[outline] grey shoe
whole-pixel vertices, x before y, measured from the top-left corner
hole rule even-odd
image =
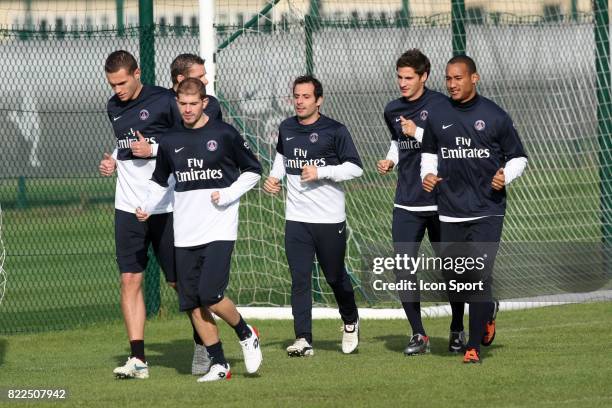
[[[449,352],[454,353],[461,353],[465,352],[466,340],[465,331],[451,331],[449,335]]]
[[[206,348],[204,345],[200,345],[196,343],[195,345],[192,363],[192,375],[202,376],[210,371],[211,361]]]
[[[430,352],[430,344],[429,337],[417,333],[411,337],[408,344],[404,350],[404,354],[408,356],[413,355],[425,354]]]

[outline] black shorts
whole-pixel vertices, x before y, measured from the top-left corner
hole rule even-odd
[[[228,285],[231,259],[235,241],[214,241],[198,247],[176,247],[176,262],[178,274],[178,285],[179,305],[180,311],[188,311],[203,306],[213,305],[224,299],[224,293]]]
[[[146,222],[139,222],[135,214],[115,209],[115,230],[116,258],[120,273],[139,273],[146,269],[148,261],[148,248],[150,243],[168,282],[176,282],[175,256],[173,228],[173,213],[151,215]]]

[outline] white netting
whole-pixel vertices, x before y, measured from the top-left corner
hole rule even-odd
[[[514,243],[500,251],[499,264],[500,277],[516,292],[506,294],[517,298],[527,289],[546,289],[543,293],[593,289],[606,282],[603,240],[601,202],[611,200],[601,188],[602,157],[611,153],[606,145],[602,146],[598,129],[592,9],[581,1],[573,11],[564,2],[556,6],[543,2],[484,2],[466,1],[467,53],[476,59],[482,79],[479,92],[495,101],[510,113],[530,156],[528,171],[510,188],[508,213],[504,230],[504,241]],[[395,177],[376,175],[374,163],[385,155],[389,145],[389,135],[382,119],[384,104],[399,96],[395,82],[395,61],[402,52],[411,47],[421,48],[432,60],[432,74],[427,86],[444,93],[444,65],[452,55],[451,2],[411,1],[320,1],[317,11],[321,18],[308,27],[307,13],[312,15],[311,2],[291,0],[280,2],[274,9],[286,24],[251,26],[217,55],[218,89],[231,106],[231,115],[256,142],[261,158],[268,162],[273,157],[276,138],[275,124],[292,113],[289,97],[292,79],[306,73],[311,57],[313,73],[322,81],[325,91],[324,113],[346,124],[352,133],[365,165],[364,177],[346,184],[348,220],[351,230],[347,265],[356,282],[362,282],[361,294],[369,301],[377,302],[394,299],[394,293],[373,292],[370,286],[371,272],[364,263],[369,255],[388,254],[391,244],[390,229]],[[258,283],[278,276],[279,291],[287,301],[289,277],[283,251],[283,198],[274,199],[274,206],[263,196],[254,201],[252,195],[244,202],[253,218],[243,217],[243,230],[252,230],[252,220],[262,218],[275,235],[250,236],[265,249],[266,280],[246,279],[241,283],[256,282],[254,292],[267,289]],[[554,254],[563,255],[563,246],[532,245],[542,253],[523,255],[521,264],[516,260],[528,246],[522,241],[594,243],[584,247],[585,267],[576,273],[575,280],[591,280],[578,289],[568,273],[560,274],[552,269]],[[321,274],[312,284],[321,301],[333,301]],[[411,17],[410,24],[402,21],[407,16]],[[263,256],[250,253],[244,257]],[[241,272],[244,278],[252,272]],[[406,14],[401,9],[408,3]]]
[[[0,1],[0,72],[14,81],[0,81],[0,119],[4,118],[0,154],[0,198],[5,212],[4,237],[10,236],[10,302],[5,298],[0,315],[0,328],[27,330],[118,316],[113,219],[114,180],[99,178],[96,169],[102,153],[111,149],[114,142],[103,105],[112,93],[103,75],[103,61],[115,49],[127,49],[140,59],[139,31],[128,26],[138,24],[138,1]],[[433,60],[429,87],[444,92],[443,66],[453,52],[451,8],[451,0],[217,0],[215,14],[217,37],[217,92],[226,119],[247,136],[268,172],[280,121],[293,113],[290,96],[292,79],[310,70],[322,80],[326,94],[322,112],[348,125],[364,162],[365,176],[346,184],[349,232],[348,267],[363,298],[378,305],[391,299],[397,305],[393,293],[372,293],[368,268],[363,262],[368,254],[380,254],[391,248],[391,215],[396,177],[380,177],[375,170],[375,162],[386,155],[390,137],[381,117],[385,104],[398,96],[394,70],[396,58],[408,48],[419,47]],[[512,115],[531,160],[524,177],[511,186],[503,239],[508,242],[610,242],[611,167],[610,110],[597,97],[609,92],[609,71],[598,76],[595,54],[604,45],[595,35],[594,1],[521,0],[503,1],[465,0],[467,53],[475,57],[482,75],[480,91],[500,104]],[[242,305],[289,305],[291,279],[284,253],[284,197],[271,198],[258,187],[242,200],[240,234],[235,253],[230,296]],[[145,72],[155,71],[155,84],[170,87],[169,63],[181,52],[199,52],[198,1],[184,0],[154,1],[155,42],[155,66],[142,66]],[[531,252],[503,253],[513,282],[524,282],[527,276],[542,280],[544,268],[552,256],[538,244]],[[317,302],[334,304],[327,285],[320,276],[312,282]],[[175,310],[176,293],[162,290],[162,303]],[[1,289],[6,287],[5,275],[0,275]],[[569,283],[571,274],[562,275]]]

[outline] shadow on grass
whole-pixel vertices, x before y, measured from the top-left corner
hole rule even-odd
[[[158,366],[175,369],[178,374],[186,374],[191,375],[191,367],[194,350],[194,344],[192,340],[177,340],[167,343],[152,343],[146,344],[147,357],[150,366]],[[238,359],[232,358],[226,355],[226,358],[231,367],[242,363],[242,358]],[[252,377],[256,375],[248,375]]]
[[[193,341],[185,339],[186,340],[177,340],[167,343],[145,343],[146,358],[150,367],[159,366],[173,368],[180,374],[191,374],[191,365],[194,347]],[[130,349],[126,349],[126,354],[114,356],[118,366],[124,364]]]
[[[316,355],[316,350],[333,351],[337,351],[338,353],[342,353],[341,346],[341,337],[336,340],[318,340],[314,338],[312,345]],[[286,339],[270,342],[262,343],[262,348],[266,348],[270,347],[276,350],[281,350],[284,354],[286,348],[293,343],[294,339]],[[359,349],[358,348],[353,354],[359,354]]]
[[[384,342],[384,345],[387,350],[402,353],[409,341],[409,337],[405,335],[388,335],[384,336],[375,337],[375,339]],[[462,353],[452,353],[448,351],[448,339],[441,337],[434,337],[430,336],[431,354],[436,356],[453,358]],[[489,352],[494,350],[503,348],[504,344],[495,343],[488,347],[481,347],[481,352],[484,357],[492,357]]]

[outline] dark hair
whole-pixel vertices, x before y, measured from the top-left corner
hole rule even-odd
[[[178,83],[178,75],[188,76],[189,71],[193,65],[204,65],[205,61],[199,56],[194,54],[185,53],[177,56],[172,62],[170,67],[171,75],[171,79],[174,86]]]
[[[404,67],[409,67],[413,68],[416,73],[421,77],[425,72],[429,77],[431,66],[431,64],[427,56],[422,53],[419,49],[414,48],[407,51],[402,54],[399,58],[396,63],[396,69]]]
[[[467,67],[470,75],[476,73],[477,73],[476,63],[473,59],[466,55],[459,55],[452,57],[447,63],[447,65],[460,63],[464,63]]]
[[[181,94],[185,94],[190,95],[199,94],[200,98],[204,99],[207,97],[205,85],[197,78],[187,78],[181,82],[178,86],[176,93],[177,93],[177,98]]]
[[[293,91],[295,91],[295,87],[299,84],[311,83],[314,87],[314,91],[315,99],[318,99],[323,96],[323,88],[321,82],[312,75],[299,76],[301,77],[296,78],[293,84]]]
[[[138,68],[138,64],[136,60],[133,55],[128,52],[124,50],[119,50],[113,52],[107,57],[104,68],[106,73],[115,73],[122,69],[127,69],[128,74],[132,74]]]

